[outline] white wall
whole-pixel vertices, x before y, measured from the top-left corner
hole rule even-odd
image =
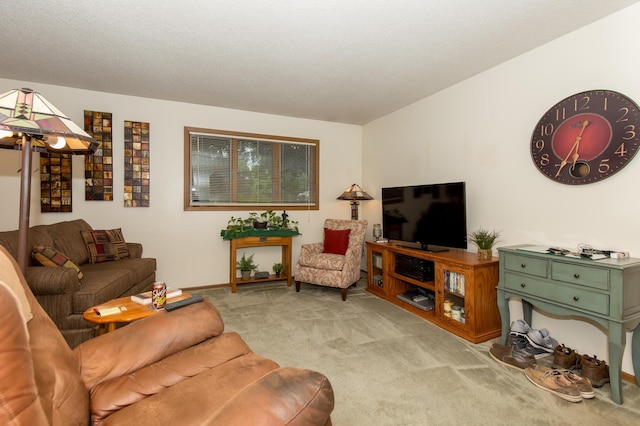
[[[349,203],[335,199],[351,183],[361,181],[361,127],[181,103],[89,91],[37,83],[0,79],[0,94],[15,88],[28,87],[40,93],[82,127],[84,110],[113,112],[114,164],[114,201],[84,201],[83,156],[73,157],[73,213],[40,213],[39,198],[39,175],[33,174],[32,190],[31,225],[52,223],[84,217],[95,229],[122,227],[126,240],[144,243],[144,256],[158,258],[157,278],[182,288],[229,283],[229,243],[220,237],[219,232],[226,227],[229,216],[248,216],[248,212],[183,212],[183,127],[190,126],[315,139],[320,139],[320,211],[288,211],[290,219],[298,221],[302,236],[294,238],[293,261],[295,265],[301,243],[322,241],[322,224],[325,218],[332,217],[348,219],[350,215]],[[151,191],[149,208],[123,208],[123,120],[150,122]],[[0,150],[0,198],[2,202],[0,231],[18,229],[19,185],[20,151]],[[266,248],[246,251],[256,252],[255,259],[261,270],[269,270],[279,255],[278,249]],[[39,155],[34,155],[34,170],[39,167]]]
[[[363,129],[363,186],[379,201],[381,187],[398,185],[458,181],[467,181],[468,227],[470,231],[481,226],[502,231],[502,246],[525,243],[574,247],[579,243],[588,243],[597,248],[631,251],[632,256],[640,257],[640,199],[637,195],[637,186],[640,181],[640,155],[616,175],[598,183],[580,186],[556,184],[538,172],[531,159],[529,148],[533,129],[544,112],[557,102],[573,94],[592,89],[606,89],[618,91],[640,103],[640,59],[636,42],[640,39],[640,5],[635,5],[387,116],[366,125]],[[532,321],[535,328],[548,327],[555,338],[580,352],[608,359],[605,334],[594,326],[580,321],[553,319],[537,314]],[[366,202],[362,215],[372,223],[381,222],[380,202]],[[631,335],[629,332],[622,370],[632,373],[630,349]]]

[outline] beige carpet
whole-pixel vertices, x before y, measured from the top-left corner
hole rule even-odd
[[[640,423],[640,388],[625,381],[623,385],[624,404],[620,407],[610,400],[608,384],[596,390],[597,398],[576,403],[567,402],[532,385],[521,371],[506,367],[490,358],[487,350],[497,339],[478,345],[471,344],[410,313],[365,291],[366,283],[362,279],[357,287],[349,290],[347,301],[342,303],[339,290],[303,284],[300,293],[282,283],[240,285],[236,294],[225,288],[197,291],[209,298],[219,309],[225,322],[226,331],[237,331],[255,352],[276,361],[281,365],[313,369],[324,373],[333,384],[336,401],[332,419],[335,426],[376,425],[517,425],[523,424],[548,425],[631,425]]]

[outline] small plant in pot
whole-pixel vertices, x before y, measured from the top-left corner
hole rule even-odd
[[[247,280],[251,277],[251,272],[257,269],[258,265],[254,264],[253,259],[254,253],[247,257],[244,252],[242,256],[237,262],[236,267],[240,270],[241,274],[242,280]]]
[[[274,263],[272,267],[273,270],[276,276],[276,277],[280,277],[280,276],[284,269],[284,265],[281,263]]]
[[[486,230],[481,227],[477,230],[470,233],[469,236],[469,240],[478,247],[478,255],[479,259],[483,260],[487,260],[491,259],[493,253],[493,247],[499,240],[500,235],[500,231],[490,231]]]

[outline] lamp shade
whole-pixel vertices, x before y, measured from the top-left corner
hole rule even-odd
[[[20,197],[17,261],[25,277],[30,248],[28,242],[30,211],[31,185],[31,150],[42,152],[52,151],[60,153],[81,154],[88,154],[93,152],[99,147],[98,143],[65,115],[38,93],[30,89],[23,88],[10,91],[0,95],[0,148],[22,150],[22,157]]]
[[[34,151],[42,152],[51,151],[62,153],[83,153],[90,154],[97,149],[98,143],[81,128],[38,93],[28,88],[23,88],[10,91],[0,95],[0,148],[11,149],[23,149],[22,136],[26,135],[31,141],[31,146]]]
[[[354,183],[341,194],[337,199],[344,200],[372,200],[373,198],[365,191],[358,185]]]

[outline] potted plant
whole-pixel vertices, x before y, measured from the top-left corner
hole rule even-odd
[[[254,253],[247,257],[244,252],[239,261],[237,261],[236,267],[240,270],[241,274],[242,280],[247,280],[251,277],[251,272],[257,269],[258,265],[254,264],[253,259]]]
[[[275,273],[276,277],[280,277],[281,274],[284,269],[284,265],[281,263],[274,263],[272,267],[272,268]]]
[[[478,247],[478,257],[482,260],[486,260],[491,259],[493,246],[499,241],[500,231],[490,231],[483,229],[481,226],[478,230],[474,231],[469,234],[469,240]]]

